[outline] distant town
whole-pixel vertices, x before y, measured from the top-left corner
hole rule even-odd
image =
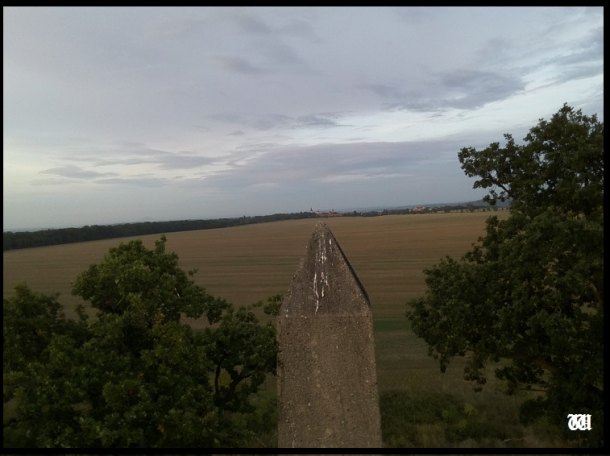
[[[377,216],[388,215],[411,214],[438,213],[487,211],[504,210],[510,207],[510,202],[497,202],[495,206],[491,206],[483,200],[457,203],[440,203],[424,205],[416,205],[393,207],[374,207],[336,211],[335,209],[327,210],[318,210],[310,209],[310,213],[316,217],[360,216]]]

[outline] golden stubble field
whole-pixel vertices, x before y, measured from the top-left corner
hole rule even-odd
[[[402,314],[405,300],[421,294],[425,287],[422,269],[430,266],[445,255],[460,256],[484,233],[484,224],[490,212],[405,215],[375,217],[342,217],[323,219],[292,220],[220,229],[168,233],[167,250],[176,252],[184,269],[199,269],[194,280],[213,294],[221,296],[238,305],[244,305],[286,291],[315,224],[321,221],[328,224],[368,291],[376,319],[392,319]],[[5,297],[11,295],[14,285],[24,281],[37,291],[49,293],[58,292],[69,313],[80,300],[70,295],[71,286],[77,275],[90,265],[101,261],[108,249],[133,238],[114,239],[10,251],[3,253],[3,288]],[[151,249],[159,235],[138,236]],[[504,218],[508,212],[500,211],[495,214]]]
[[[178,254],[181,266],[186,270],[198,268],[195,281],[210,293],[224,298],[238,305],[250,304],[274,294],[286,292],[315,224],[324,221],[332,230],[369,294],[375,322],[376,354],[380,389],[403,389],[412,383],[432,388],[449,389],[467,387],[447,382],[450,376],[430,375],[431,370],[438,372],[437,364],[426,355],[426,345],[409,331],[405,313],[407,299],[423,294],[425,287],[423,269],[437,263],[444,255],[461,256],[484,234],[485,221],[491,214],[506,218],[508,211],[493,213],[487,212],[402,215],[363,218],[356,217],[292,220],[220,229],[171,233],[167,234],[167,249]],[[133,238],[124,238],[4,252],[3,288],[5,297],[10,296],[16,283],[26,282],[36,291],[48,293],[60,292],[59,300],[65,305],[67,315],[72,315],[80,299],[70,295],[71,286],[77,275],[90,265],[101,261],[109,248]],[[139,236],[150,249],[159,235]]]

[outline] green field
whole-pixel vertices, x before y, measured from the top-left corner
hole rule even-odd
[[[381,397],[385,444],[413,446],[472,446],[507,447],[566,446],[542,426],[525,428],[518,423],[517,406],[523,397],[505,396],[492,378],[481,393],[474,393],[470,384],[462,380],[461,359],[451,364],[445,374],[441,374],[437,363],[427,355],[427,345],[410,331],[405,314],[407,300],[422,294],[425,289],[423,269],[437,263],[444,255],[461,256],[482,235],[489,212],[444,213],[374,217],[340,217],[324,219],[333,232],[369,294],[374,318],[378,383]],[[223,297],[237,305],[250,304],[274,294],[286,292],[299,261],[304,255],[307,242],[318,219],[303,219],[219,229],[167,234],[167,250],[176,252],[184,269],[199,269],[194,280],[212,294]],[[60,292],[60,301],[66,305],[66,314],[71,315],[80,300],[70,295],[71,285],[77,275],[91,264],[99,262],[106,251],[126,238],[4,252],[4,297],[9,296],[15,284],[26,281],[34,290],[47,293]],[[392,406],[406,399],[419,401],[430,409],[425,413],[439,413],[439,419],[421,418],[418,423],[409,423],[410,416],[399,417],[399,412],[388,412]],[[151,248],[158,235],[138,237]],[[443,397],[444,393],[458,401],[452,405],[449,396],[437,404],[430,397]],[[508,212],[498,211],[498,217],[507,217]],[[384,401],[390,403],[384,411]],[[196,328],[199,322],[191,322]]]

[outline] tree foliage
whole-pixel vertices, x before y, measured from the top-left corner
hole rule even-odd
[[[186,273],[179,268],[177,255],[165,252],[165,240],[163,236],[152,251],[145,248],[141,241],[133,241],[111,249],[100,264],[91,266],[77,278],[72,292],[90,301],[100,312],[91,322],[82,311],[78,322],[65,320],[56,297],[34,293],[24,285],[18,287],[13,298],[4,301],[4,407],[11,415],[4,423],[5,446],[41,447],[213,447],[242,445],[260,431],[252,401],[268,373],[275,373],[277,347],[274,327],[270,323],[262,325],[250,308],[235,309],[226,301],[212,296],[192,281],[193,271]],[[180,322],[180,316],[206,317],[207,327],[200,332]]]
[[[454,356],[468,356],[464,375],[479,386],[486,383],[485,368],[489,362],[497,363],[496,376],[506,381],[509,394],[521,388],[543,391],[538,396],[525,402],[520,412],[524,422],[544,415],[560,429],[567,430],[567,413],[592,413],[593,432],[571,433],[571,437],[578,435],[587,446],[601,444],[603,420],[603,126],[595,115],[587,116],[565,104],[549,121],[542,120],[525,136],[523,144],[518,144],[507,133],[505,146],[493,143],[483,150],[464,148],[458,154],[465,174],[477,178],[473,187],[490,188],[486,200],[493,205],[497,201],[511,200],[510,216],[503,221],[492,215],[487,221],[485,236],[459,260],[447,257],[426,272],[427,292],[423,297],[410,301],[410,309],[407,313],[415,333],[426,340],[431,354],[439,359],[442,372]]]

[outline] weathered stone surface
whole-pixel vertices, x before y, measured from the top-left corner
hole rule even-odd
[[[372,318],[368,296],[332,233],[325,224],[318,224],[308,245],[306,255],[293,278],[291,288],[282,304],[278,318],[278,333],[280,349],[278,357],[278,392],[279,396],[278,445],[282,447],[381,447],[381,439]]]

